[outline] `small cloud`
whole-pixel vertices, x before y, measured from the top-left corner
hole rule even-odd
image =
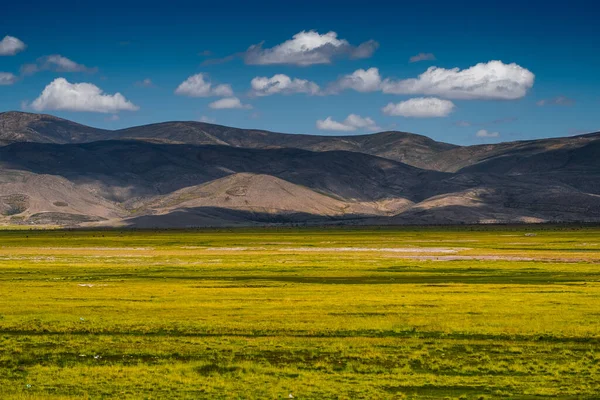
[[[217,121],[215,120],[217,119],[206,116],[200,116],[202,117],[198,120],[201,122],[213,124]]]
[[[0,72],[0,86],[11,85],[17,82],[18,78],[14,74],[7,72]]]
[[[564,96],[557,96],[557,97],[546,99],[539,100],[536,104],[538,106],[552,105],[563,106],[572,106],[575,102],[576,101],[572,99]]]
[[[332,31],[322,34],[314,30],[299,32],[290,39],[271,48],[263,48],[264,42],[250,46],[245,52],[234,54],[218,60],[207,60],[210,64],[226,62],[238,57],[242,58],[247,65],[287,65],[306,66],[322,64],[331,64],[334,59],[341,58],[359,59],[371,57],[379,46],[376,41],[370,40],[355,46],[350,44],[347,40],[338,38],[338,34]]]
[[[214,85],[208,80],[206,78],[204,74],[200,73],[189,77],[176,88],[175,92],[176,94],[190,97],[213,97],[211,96],[224,97],[233,96],[233,91],[230,85],[226,84]]]
[[[47,70],[57,72],[80,72],[95,73],[99,69],[88,67],[82,64],[79,64],[61,55],[56,54],[38,58],[35,64],[26,64],[21,67],[21,74],[26,75],[31,75],[38,72]]]
[[[15,37],[10,36],[6,35],[0,42],[0,56],[13,56],[22,51],[26,49],[26,44],[19,39]]]
[[[252,79],[251,84],[252,89],[251,94],[255,96],[267,96],[277,94],[282,94],[286,95],[298,93],[303,93],[311,95],[317,95],[320,91],[320,87],[315,83],[304,79],[292,78],[283,74],[277,74],[270,78],[266,77],[256,77]]]
[[[358,129],[361,129],[369,131],[375,131],[380,130],[375,121],[368,117],[364,118],[358,115],[354,114],[350,114],[344,121],[340,122],[333,120],[332,117],[328,117],[324,120],[317,120],[316,125],[317,129],[321,130],[338,131],[354,131]]]
[[[198,55],[204,57],[208,57],[213,55],[212,51],[208,50],[206,50],[199,52]]]
[[[482,129],[477,132],[476,133],[476,137],[483,138],[496,138],[500,136],[500,133],[498,132],[490,132],[484,129]]]
[[[338,93],[344,90],[349,89],[364,93],[369,92],[377,91],[381,89],[381,77],[378,68],[369,68],[368,70],[358,69],[351,74],[342,76],[336,81],[329,85],[328,93]]]
[[[107,121],[112,122],[120,120],[120,119],[119,115],[115,114],[112,115],[104,119]]]
[[[413,63],[423,61],[437,60],[434,54],[430,53],[420,53],[416,55],[409,58],[410,63]]]
[[[414,98],[398,103],[390,103],[382,109],[383,113],[390,116],[397,116],[421,118],[447,117],[455,108],[454,103],[448,100],[444,100],[436,98]]]
[[[212,109],[251,109],[252,107],[251,105],[242,103],[239,98],[235,97],[228,97],[213,102],[208,105]]]
[[[104,94],[102,90],[96,86],[90,83],[71,83],[63,78],[58,78],[47,85],[38,98],[31,103],[31,108],[37,111],[50,110],[81,111],[107,113],[115,113],[121,111],[138,111],[139,107],[127,100],[124,96],[119,93],[112,94]]]
[[[156,87],[150,78],[146,78],[141,81],[135,82],[136,86],[149,88],[150,87]]]

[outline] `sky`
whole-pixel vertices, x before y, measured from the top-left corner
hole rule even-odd
[[[202,121],[237,127],[322,135],[355,135],[390,130],[418,133],[442,141],[464,145],[574,135],[600,130],[600,5],[593,1],[548,2],[544,1],[373,1],[201,1],[141,2],[108,0],[101,2],[73,1],[42,1],[16,2],[0,6],[0,111],[12,110],[47,113],[95,127],[114,129],[173,120]]]

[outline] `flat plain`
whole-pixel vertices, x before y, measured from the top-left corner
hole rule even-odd
[[[218,230],[162,231],[0,230],[0,399],[14,399],[434,399],[600,399],[600,228],[568,226],[492,226],[451,228],[349,228],[305,229],[277,228]]]

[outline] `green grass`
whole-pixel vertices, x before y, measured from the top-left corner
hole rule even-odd
[[[538,227],[496,227],[372,229],[280,229],[176,231],[0,231],[0,399],[285,399],[291,394],[297,399],[595,399],[600,391],[600,229],[552,226]]]

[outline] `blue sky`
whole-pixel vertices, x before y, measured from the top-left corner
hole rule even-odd
[[[451,143],[471,144],[567,135],[600,130],[600,7],[591,1],[572,1],[559,5],[538,1],[473,1],[383,2],[379,1],[227,2],[173,2],[157,4],[111,0],[102,2],[24,2],[5,5],[0,16],[0,40],[6,36],[19,40],[0,42],[0,104],[0,111],[19,110],[48,113],[97,127],[113,129],[169,120],[205,120],[231,126],[286,132],[330,135],[367,133],[374,130],[397,130],[418,133]],[[371,80],[356,71],[372,69]],[[421,54],[425,60],[410,63],[410,58]],[[305,38],[312,48],[302,48]],[[332,42],[328,32],[337,33]],[[179,88],[191,76],[197,77]]]

